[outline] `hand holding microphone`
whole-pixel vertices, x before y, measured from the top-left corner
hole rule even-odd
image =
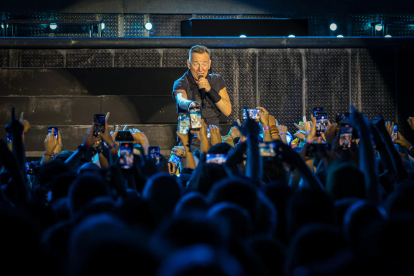
[[[203,91],[204,89],[204,92],[209,92],[211,89],[211,87],[208,81],[201,72],[198,76],[198,83],[199,89]]]

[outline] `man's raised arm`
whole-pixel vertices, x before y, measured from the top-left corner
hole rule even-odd
[[[187,99],[187,94],[185,90],[178,90],[174,92],[174,95],[177,103],[180,108],[184,110],[188,110],[189,105],[193,102],[192,101]]]

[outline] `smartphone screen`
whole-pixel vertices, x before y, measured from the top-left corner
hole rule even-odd
[[[181,159],[180,157],[174,154],[171,154],[171,155],[168,161],[169,162],[173,163],[176,166],[174,167],[178,167],[179,163]]]
[[[25,170],[27,175],[32,175],[34,173],[33,168],[31,165],[31,163],[26,163],[25,166]]]
[[[130,131],[128,130],[119,130],[115,139],[115,141],[124,142],[133,142],[134,140]]]
[[[269,143],[259,143],[259,147],[260,155],[263,157],[274,157],[276,154],[276,144],[271,142],[267,142]]]
[[[212,163],[221,164],[225,163],[227,158],[227,154],[207,154],[206,157],[206,162],[208,163]]]
[[[54,126],[49,126],[48,129],[48,133],[49,135],[52,131],[53,128],[54,130],[54,135],[57,140],[58,136],[58,127]]]
[[[330,144],[323,143],[319,143],[317,144],[310,144],[307,146],[306,155],[306,156],[311,157],[322,157],[326,156],[326,153],[329,149],[330,151]]]
[[[159,164],[160,162],[160,147],[156,146],[151,146],[148,148],[148,152],[150,159],[154,160],[156,164]]]
[[[345,124],[341,124],[340,133],[340,138],[339,143],[341,148],[345,150],[351,147],[352,140],[352,136],[353,128],[349,126],[351,125]]]
[[[103,114],[95,114],[94,117],[94,122],[95,126],[93,134],[96,137],[100,137],[100,134],[105,132],[105,115]]]
[[[392,134],[392,141],[396,141],[397,139],[398,127],[395,123]]]
[[[326,131],[327,127],[327,123],[328,117],[326,112],[317,112],[316,115],[316,131],[317,136],[320,136],[321,133]]]
[[[346,123],[345,119],[350,117],[350,113],[348,112],[344,113],[337,113],[337,116],[336,121],[338,125],[346,124]]]
[[[211,138],[210,128],[208,126],[207,129],[207,138]]]
[[[260,111],[256,109],[247,109],[247,112],[248,113],[250,118],[255,120],[260,118]],[[245,109],[242,109],[243,115],[243,119],[247,119],[247,115],[245,111],[246,111]]]
[[[184,135],[188,133],[190,126],[190,116],[188,114],[182,113],[180,114],[179,115],[179,133]]]
[[[131,143],[121,143],[120,146],[120,154],[119,163],[122,169],[129,169],[133,167],[134,161],[133,148],[133,144]]]
[[[192,108],[191,110],[190,108],[190,112],[191,128],[193,130],[199,130],[201,127],[201,113],[200,108]]]
[[[323,111],[323,107],[313,107],[313,116],[315,117],[317,112],[322,112]]]
[[[9,144],[12,140],[12,137],[10,133],[7,133],[7,141]]]

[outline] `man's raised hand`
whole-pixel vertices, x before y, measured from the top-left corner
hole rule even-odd
[[[102,140],[103,141],[109,146],[113,146],[114,144],[114,140],[112,138],[111,134],[108,129],[108,122],[107,124],[110,115],[110,111],[109,113],[108,111],[105,120],[105,129],[104,133],[101,133],[100,136]]]
[[[13,107],[11,111],[11,116],[10,123],[5,126],[6,132],[11,134],[12,135],[22,135],[24,128],[24,127],[19,121],[15,119],[15,108]]]
[[[222,142],[222,138],[221,136],[219,127],[218,127],[214,125],[211,125],[209,126],[211,138],[210,141],[211,145],[213,146],[217,144]]]

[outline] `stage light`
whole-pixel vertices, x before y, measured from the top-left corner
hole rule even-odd
[[[334,31],[337,30],[337,25],[335,23],[331,23],[333,24],[330,24],[330,30]]]
[[[343,38],[345,36],[341,35],[337,35],[337,38]]]
[[[246,38],[246,35],[240,35],[240,38]]]
[[[50,23],[50,29],[55,30],[57,28],[57,24],[55,23]]]
[[[296,35],[290,35],[287,37],[292,38],[296,37],[294,36]]]
[[[4,28],[4,24],[2,22],[1,27],[3,30]]]
[[[391,38],[392,36],[388,34],[389,35],[385,35],[385,38]]]
[[[101,24],[101,28],[102,30],[105,29],[105,23],[102,22]]]
[[[147,22],[145,25],[145,29],[149,31],[152,30],[153,26],[154,25],[150,22]]]
[[[383,26],[381,25],[376,25],[375,27],[376,31],[381,31],[383,28]]]

